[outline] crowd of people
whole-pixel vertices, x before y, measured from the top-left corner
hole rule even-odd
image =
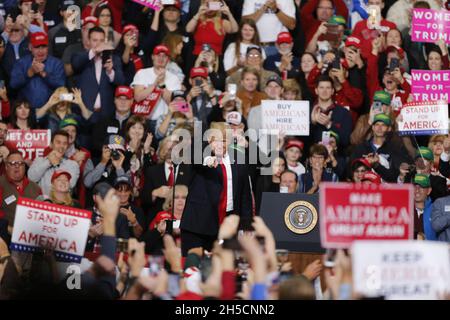
[[[3,0],[0,9],[0,299],[44,297],[53,298],[150,299],[238,299],[253,300],[318,298],[312,281],[325,272],[325,299],[356,299],[348,289],[352,284],[351,256],[338,249],[333,271],[317,259],[302,270],[293,270],[291,262],[276,247],[276,239],[260,215],[264,192],[317,194],[322,182],[414,184],[414,239],[450,242],[449,188],[450,182],[450,135],[417,136],[397,134],[400,109],[413,99],[411,92],[411,70],[449,70],[448,46],[443,39],[431,44],[411,41],[411,15],[414,8],[446,10],[443,0],[376,0],[360,1],[328,0],[160,0],[156,10],[130,0]],[[92,215],[85,252],[90,262],[81,275],[81,290],[68,290],[66,276],[62,280],[51,247],[31,254],[9,251],[18,197],[29,198],[91,211]],[[288,136],[282,133],[272,145],[261,132],[263,100],[300,100],[310,102],[309,136]],[[6,144],[8,130],[50,129],[52,141],[42,156],[31,159]],[[189,146],[191,161],[176,161],[175,152],[181,144]],[[258,153],[257,162],[250,161],[253,146]],[[259,161],[262,155],[272,158],[269,164]],[[193,141],[200,135],[200,152]]]

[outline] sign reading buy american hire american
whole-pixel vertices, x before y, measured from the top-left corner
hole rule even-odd
[[[61,261],[80,262],[84,254],[91,217],[90,211],[23,198],[19,198],[17,203],[11,247],[12,250],[27,252],[33,252],[38,248],[49,248],[54,250],[56,258]]]
[[[413,185],[384,184],[380,185],[369,184],[336,183],[322,183],[320,187],[320,232],[322,248],[349,248],[354,240],[407,240],[413,238]]]

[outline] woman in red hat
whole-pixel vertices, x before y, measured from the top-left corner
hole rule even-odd
[[[70,183],[71,175],[69,172],[62,170],[56,170],[53,174],[51,178],[51,190],[48,198],[43,200],[56,204],[77,208],[81,208],[81,207],[78,201],[72,198],[70,188]],[[40,196],[39,198],[44,196]]]

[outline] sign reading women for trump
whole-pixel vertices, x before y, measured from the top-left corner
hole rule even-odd
[[[25,159],[33,160],[38,157],[43,157],[45,149],[50,145],[51,139],[51,133],[49,129],[41,130],[31,130],[9,129],[5,143],[9,150],[15,149],[20,151]]]
[[[380,185],[371,184],[333,183],[321,183],[320,188],[320,232],[322,247],[327,248],[348,248],[356,240],[399,240],[412,239],[413,235],[413,194],[413,185],[384,184]]]
[[[19,198],[16,209],[11,245],[12,250],[27,252],[33,252],[38,248],[53,249],[57,259],[61,261],[80,262],[84,254],[90,224],[91,212],[89,211],[23,198]]]
[[[353,288],[355,293],[367,297],[383,297],[388,300],[435,299],[443,299],[444,295],[450,291],[450,257],[448,244],[428,241],[356,241],[352,247]]]
[[[443,39],[446,43],[450,43],[450,12],[445,10],[441,10],[439,11],[430,9],[415,8],[413,11],[411,31],[412,35],[412,40],[418,42],[423,42],[434,43],[441,39]]]
[[[398,131],[400,135],[423,135],[444,134],[448,134],[448,106],[447,102],[412,102],[414,103],[409,103],[403,106],[399,117],[397,117],[398,123]]]
[[[308,101],[271,100],[263,100],[261,106],[262,110],[262,129],[266,129],[270,131],[278,131],[288,135],[309,136],[310,118],[310,109]]]
[[[450,70],[433,71],[427,70],[411,70],[412,81],[411,88],[412,94],[415,102],[430,101],[444,101],[448,102],[450,93]]]

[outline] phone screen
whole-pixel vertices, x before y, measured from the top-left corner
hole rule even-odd
[[[102,53],[102,64],[108,63],[107,62],[112,56],[112,50],[104,50]]]
[[[330,132],[324,131],[326,132],[322,132],[322,141],[323,145],[329,145],[330,141]]]

